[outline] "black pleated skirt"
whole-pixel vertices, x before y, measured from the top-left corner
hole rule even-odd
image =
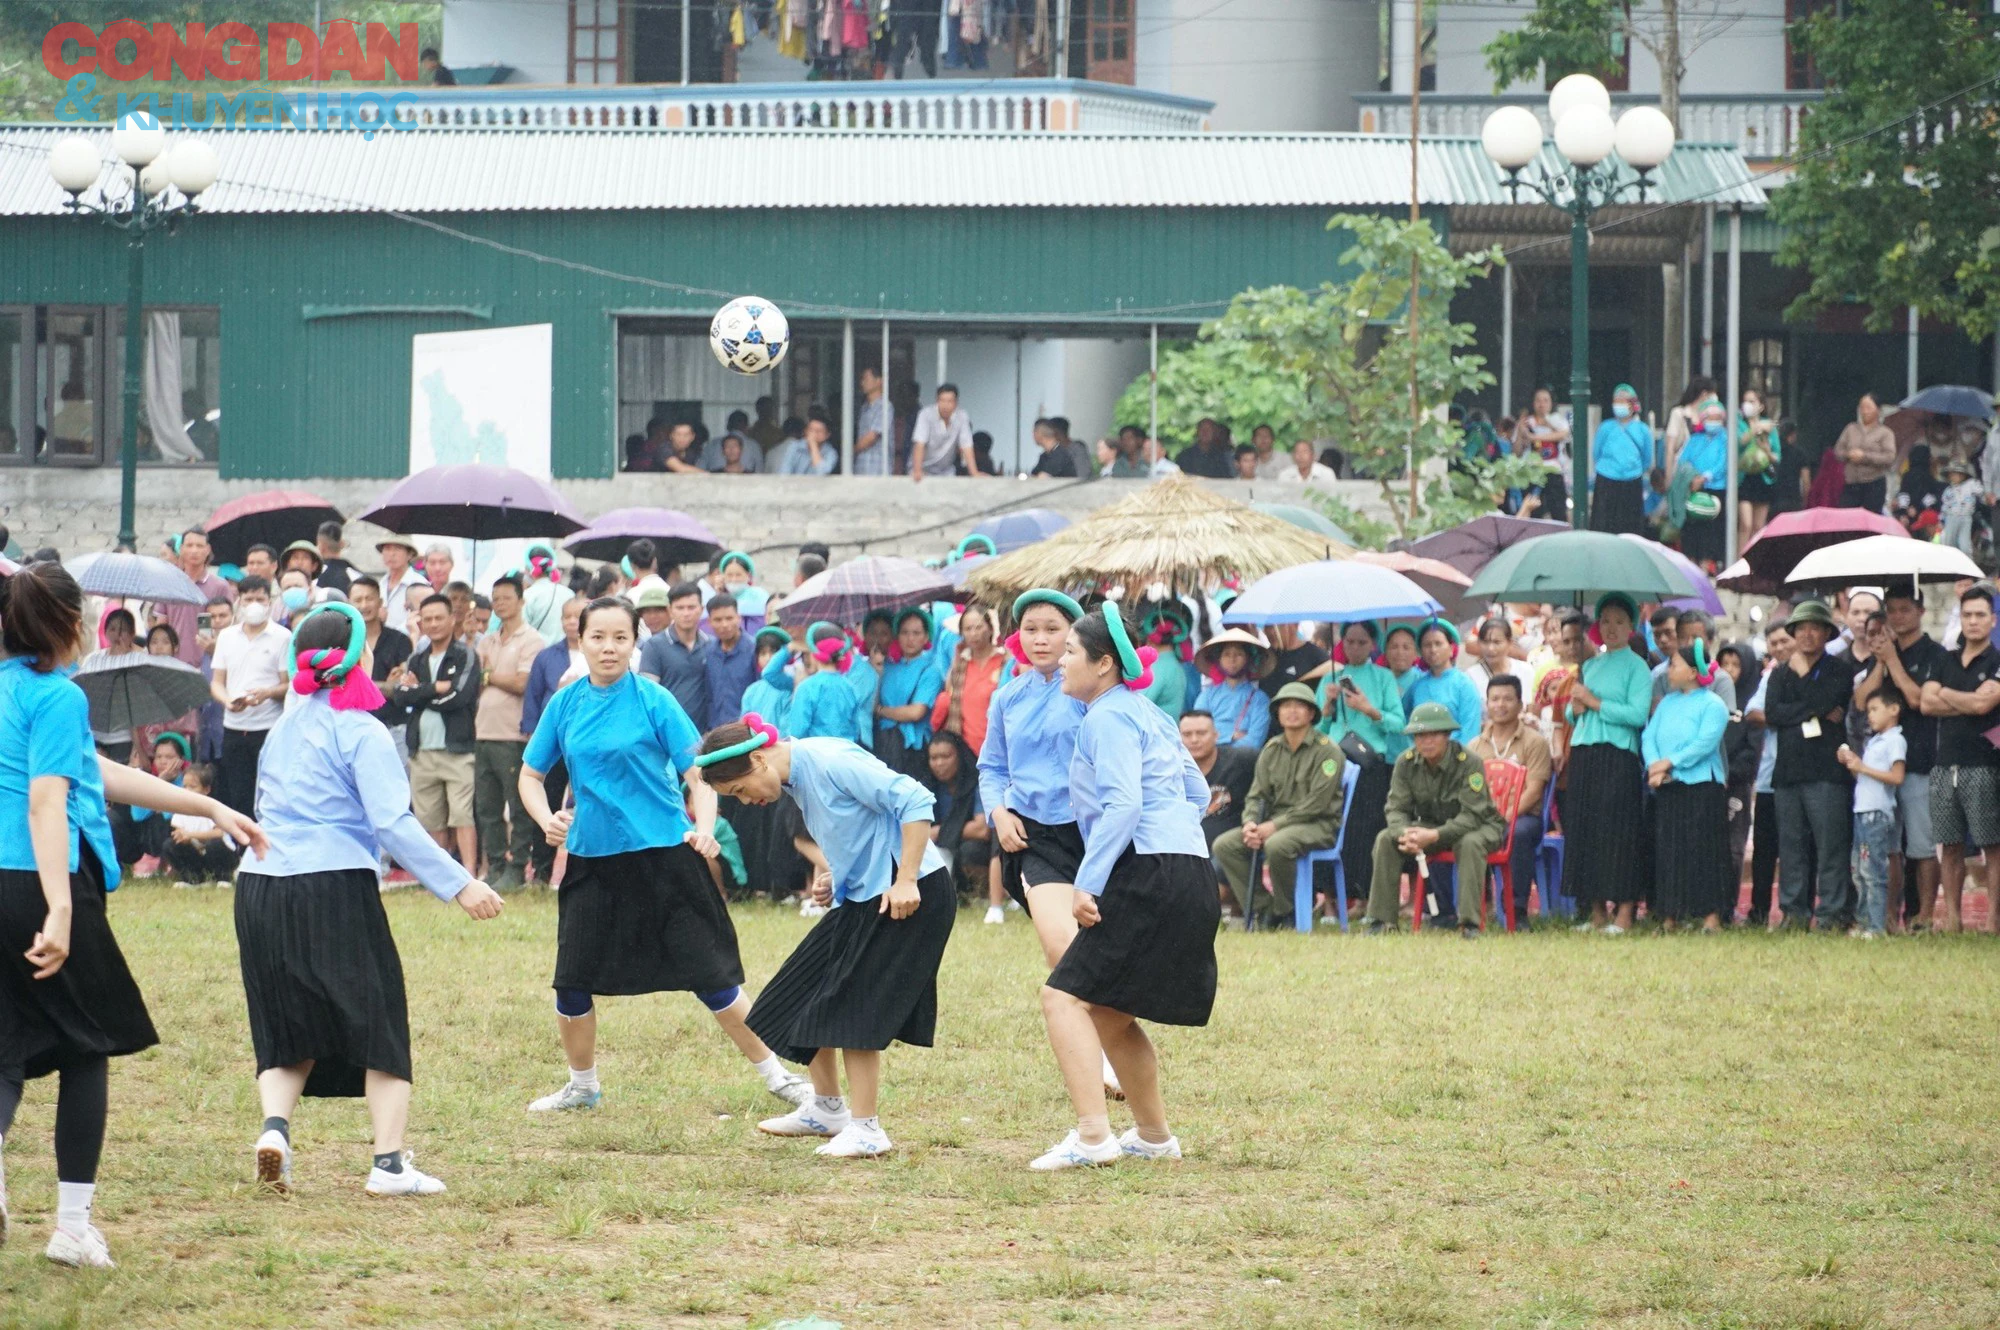
[[[1645,797],[1644,765],[1639,755],[1612,744],[1593,743],[1571,749],[1564,816],[1565,846],[1562,889],[1584,906],[1633,903],[1646,898],[1650,872],[1650,850]],[[1713,833],[1724,836],[1720,823]]]
[[[1680,544],[1683,555],[1694,562],[1722,563],[1725,551],[1725,515],[1719,512],[1715,517],[1703,519],[1690,515],[1681,530]],[[1717,493],[1717,497],[1726,503],[1726,494]]]
[[[240,963],[258,1072],[314,1062],[303,1093],[316,1097],[360,1097],[364,1092],[366,1071],[374,1070],[406,1081],[412,1079],[406,993],[400,958],[382,904],[378,876],[369,869],[347,869],[282,877],[239,871],[233,897]]]
[[[1718,781],[1693,784],[1670,782],[1653,792],[1655,863],[1653,911],[1658,917],[1696,921],[1710,914],[1733,910],[1734,900],[1727,787]]]
[[[682,844],[603,856],[570,855],[558,898],[558,955],[552,987],[608,996],[635,995],[662,991],[712,992],[741,984],[744,978],[733,922],[699,852]]]
[[[934,1040],[937,1008],[936,975],[957,914],[957,900],[950,870],[936,870],[919,880],[921,902],[915,914],[895,921],[873,900],[844,904],[827,912],[762,990],[748,1017],[748,1024],[782,1059],[806,1064],[823,1048],[882,1050],[893,1041],[929,1048]]]
[[[1213,944],[1221,912],[1211,861],[1201,856],[1171,854],[1145,855],[1128,848],[1114,866],[1099,901],[1100,923],[1079,931],[1046,983],[1081,1000],[1156,1023],[1202,1027],[1209,1021],[1218,981]]]
[[[1386,826],[1386,803],[1393,777],[1393,764],[1378,759],[1362,763],[1351,798],[1344,809],[1345,836],[1341,858],[1349,898],[1366,898],[1372,878],[1373,850],[1375,839]]]
[[[28,870],[0,870],[0,1075],[28,1080],[82,1061],[136,1053],[159,1042],[144,1001],[109,926],[101,866],[85,846],[78,871],[71,874],[72,914],[69,956],[55,975],[38,981],[26,956],[48,913],[38,873]]]
[[[1077,823],[1046,824],[1021,815],[1027,842],[1026,847],[1018,853],[1002,851],[1002,878],[1006,890],[1026,911],[1029,907],[1025,889],[1029,886],[1056,883],[1073,883],[1086,850]]]
[[[1599,477],[1594,484],[1590,500],[1589,525],[1592,530],[1615,533],[1641,533],[1644,529],[1644,506],[1642,481],[1638,479],[1619,481]]]

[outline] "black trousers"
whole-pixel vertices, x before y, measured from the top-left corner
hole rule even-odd
[[[1860,508],[1879,513],[1883,511],[1887,496],[1887,477],[1880,477],[1872,481],[1859,483],[1849,482],[1843,488],[1835,506],[1842,508]]]
[[[269,731],[224,729],[221,768],[218,774],[216,796],[225,805],[246,816],[253,816],[260,755]]]
[[[63,1066],[60,1075],[54,1137],[59,1182],[94,1184],[100,1162],[108,1111],[108,1058],[100,1056]],[[25,1087],[16,1072],[0,1069],[0,1136],[10,1130]]]

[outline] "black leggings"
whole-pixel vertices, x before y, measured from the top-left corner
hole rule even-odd
[[[108,1112],[108,1058],[99,1057],[65,1067],[61,1072],[54,1132],[58,1180],[69,1183],[95,1183],[101,1157]],[[8,1133],[23,1093],[23,1083],[6,1072],[0,1072],[0,1136]]]

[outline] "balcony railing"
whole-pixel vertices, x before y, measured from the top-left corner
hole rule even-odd
[[[1825,95],[1818,91],[1719,95],[1683,94],[1680,104],[1680,137],[1683,141],[1734,144],[1749,160],[1786,160],[1796,151],[1802,120]],[[1423,94],[1421,101],[1422,134],[1477,137],[1488,114],[1503,104],[1523,105],[1534,111],[1550,133],[1545,96],[1531,95],[1487,96]],[[1361,132],[1406,135],[1410,132],[1410,108],[1407,94],[1364,94],[1356,96]],[[1651,94],[1612,94],[1614,115],[1629,104],[1658,104]]]
[[[1190,134],[1205,131],[1211,102],[1084,80],[1004,79],[954,87],[950,81],[826,82],[725,85],[472,86],[410,89],[415,101],[398,107],[398,119],[424,128],[509,129],[782,130],[804,132],[926,132],[991,135],[1091,132]]]

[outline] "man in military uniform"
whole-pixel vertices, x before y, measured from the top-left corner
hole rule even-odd
[[[1259,750],[1252,783],[1244,804],[1242,825],[1221,834],[1214,843],[1213,856],[1247,917],[1251,911],[1282,926],[1291,921],[1296,864],[1301,854],[1331,847],[1337,840],[1342,813],[1342,777],[1345,758],[1338,746],[1314,728],[1321,714],[1311,686],[1293,682],[1280,688],[1270,704],[1273,735]],[[1252,853],[1261,850],[1269,866],[1272,891],[1262,892],[1251,882]]]
[[[1399,880],[1407,861],[1418,853],[1454,852],[1457,865],[1460,899],[1472,905],[1485,881],[1485,860],[1505,842],[1506,828],[1487,790],[1482,763],[1451,736],[1459,723],[1442,703],[1417,705],[1403,729],[1415,742],[1395,763],[1386,808],[1386,828],[1376,837],[1366,927],[1371,934],[1394,930],[1398,916]],[[1477,909],[1468,909],[1457,920],[1465,937],[1478,936]]]

